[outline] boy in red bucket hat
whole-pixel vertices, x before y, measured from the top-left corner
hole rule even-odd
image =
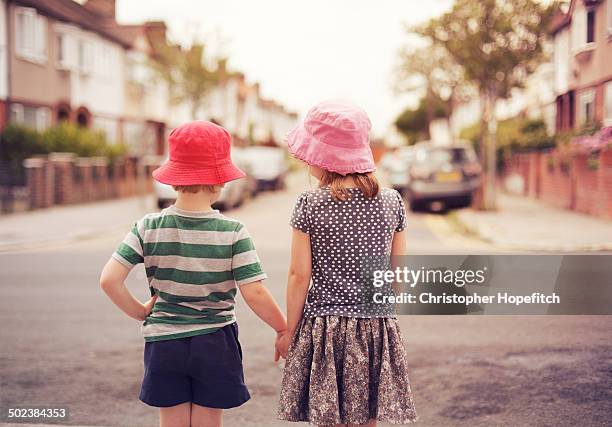
[[[143,402],[160,409],[160,426],[221,425],[223,409],[240,406],[250,398],[243,376],[242,355],[234,311],[235,297],[238,287],[247,303],[256,314],[277,332],[277,340],[286,330],[286,321],[277,304],[262,283],[266,277],[246,227],[240,221],[226,217],[211,207],[218,197],[223,184],[246,175],[230,162],[231,138],[227,130],[211,122],[193,121],[173,130],[169,138],[169,160],[152,174],[157,181],[173,186],[178,193],[176,203],[158,213],[152,213],[137,221],[104,268],[100,280],[101,286],[115,304],[129,316],[143,322],[145,372],[140,395]],[[124,282],[130,270],[138,263],[144,263],[152,296],[145,304],[141,303],[129,292]]]

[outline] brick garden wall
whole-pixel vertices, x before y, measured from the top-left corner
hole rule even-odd
[[[598,159],[598,165],[596,169],[589,167],[589,156],[583,153],[575,154],[564,160],[557,151],[544,152],[522,153],[515,154],[505,163],[504,178],[513,175],[520,175],[524,181],[523,195],[539,199],[551,205],[584,213],[603,218],[612,219],[612,149],[608,148],[593,156],[591,160]]]
[[[51,206],[90,202],[132,196],[152,191],[151,171],[158,165],[152,164],[144,164],[138,158],[128,157],[120,158],[109,164],[106,158],[78,158],[69,153],[53,153],[47,156],[36,157],[28,159],[24,162],[29,200],[30,209],[46,208]]]

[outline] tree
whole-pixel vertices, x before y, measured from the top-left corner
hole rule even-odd
[[[482,0],[477,2],[470,0],[456,0],[452,10],[416,29],[416,33],[428,39],[433,45],[442,46],[455,61],[462,66],[464,78],[475,85],[478,91],[481,103],[481,145],[480,156],[485,165],[486,175],[478,200],[479,207],[486,209],[495,209],[495,171],[496,159],[495,136],[496,124],[494,112],[497,99],[509,97],[513,88],[522,87],[527,76],[532,73],[544,58],[543,45],[549,20],[556,5],[547,7],[535,0]]]
[[[397,75],[396,90],[403,92],[425,92],[421,103],[424,107],[425,119],[428,126],[433,119],[441,117],[435,114],[436,105],[444,100],[447,113],[444,117],[451,117],[454,104],[470,97],[470,88],[465,82],[462,67],[452,58],[444,47],[436,44],[430,44],[429,46],[418,48],[407,46],[400,50],[401,61]],[[429,128],[426,127],[426,138],[429,138]]]
[[[168,85],[171,100],[174,104],[184,100],[190,103],[191,118],[196,119],[198,110],[204,105],[207,93],[218,83],[219,76],[216,70],[212,70],[205,64],[205,44],[195,40],[189,48],[184,48],[180,46],[168,43],[165,39],[152,40],[154,53],[151,65],[153,69]]]

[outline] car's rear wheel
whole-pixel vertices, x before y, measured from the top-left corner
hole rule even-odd
[[[425,210],[426,205],[422,200],[418,200],[412,199],[409,202],[409,206],[411,211],[414,212],[419,212]]]

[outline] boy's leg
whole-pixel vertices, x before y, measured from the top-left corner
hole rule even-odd
[[[222,420],[223,410],[221,409],[204,407],[196,404],[191,404],[191,427],[222,427]]]
[[[191,402],[187,402],[171,407],[164,407],[160,408],[160,427],[190,427],[191,411]]]

